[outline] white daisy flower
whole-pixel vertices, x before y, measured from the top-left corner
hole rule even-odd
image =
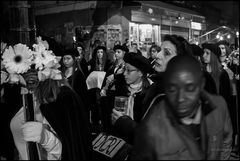
[[[3,62],[2,62],[6,69],[12,72],[12,73],[16,73],[18,74],[27,72],[30,67],[32,63],[32,60],[33,56],[32,52],[26,45],[22,44],[18,44],[13,47],[11,46],[4,51],[2,58],[3,58]]]

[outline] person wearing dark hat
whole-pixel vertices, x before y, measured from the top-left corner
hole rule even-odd
[[[206,91],[212,94],[217,94],[216,84],[215,84],[214,80],[210,74],[206,70],[203,70],[203,72],[206,82],[204,88]],[[195,44],[191,44],[190,47],[191,45],[192,52],[194,57],[198,60],[201,65],[202,68],[204,69],[203,58],[203,56],[204,52],[202,48]]]
[[[148,52],[149,58],[148,58],[150,61],[151,62],[155,59],[156,59],[158,51],[159,53],[161,49],[158,45],[154,44],[149,48],[149,54]]]
[[[106,74],[106,79],[104,83],[104,86],[101,93],[104,95],[106,94],[106,90],[111,90],[109,89],[114,88],[119,89],[115,91],[122,94],[121,86],[122,86],[121,84],[125,82],[124,76],[123,75],[125,64],[124,59],[123,61],[124,56],[126,53],[127,52],[125,48],[121,45],[115,45],[113,49],[114,51],[115,62],[109,69]]]
[[[231,50],[229,46],[229,43],[225,40],[223,40],[216,43],[219,47],[221,49],[221,53],[220,60],[224,70],[227,72],[230,80],[231,88],[231,94],[230,98],[231,100],[229,101],[230,105],[231,108],[229,108],[230,112],[230,117],[231,115],[233,126],[233,130],[235,136],[237,133],[237,120],[236,115],[237,111],[236,108],[238,108],[237,105],[236,101],[237,97],[237,80],[236,80],[234,72],[236,68],[236,65],[234,69],[233,66],[234,66],[231,62]]]
[[[93,53],[92,58],[88,63],[90,66],[90,73],[94,71],[98,71],[107,72],[110,68],[112,66],[112,62],[110,60],[108,55],[106,51],[106,47],[104,46],[98,46],[94,49]],[[91,100],[91,117],[92,123],[94,127],[97,131],[96,131],[97,133],[99,128],[100,129],[102,125],[101,123],[103,119],[101,108],[101,94],[100,96],[101,89],[97,88],[93,88],[89,90]]]
[[[141,55],[142,55],[142,52],[139,50],[138,45],[136,42],[133,42],[131,46],[129,48],[129,52],[133,52],[138,54]]]
[[[125,42],[122,46],[127,50],[128,53],[129,51],[130,43],[128,37],[127,39],[126,37]]]
[[[106,71],[110,68],[111,64],[111,63],[106,52],[106,47],[102,46],[98,46],[94,49],[93,53],[92,58],[89,62],[89,64],[91,67],[90,72],[95,71]]]
[[[84,46],[80,43],[78,43],[76,44],[76,48],[77,50],[79,55],[76,57],[77,64],[79,68],[83,73],[86,79],[88,77],[89,73],[88,68],[88,64],[85,58],[85,50]]]
[[[124,56],[125,66],[124,76],[128,88],[128,92],[124,95],[127,96],[128,100],[127,107],[125,107],[125,111],[123,112],[118,111],[115,109],[113,109],[112,118],[112,122],[114,126],[114,129],[119,137],[124,139],[126,141],[131,144],[133,140],[135,128],[137,125],[141,120],[145,112],[143,108],[143,104],[142,103],[146,93],[149,87],[152,83],[152,81],[151,80],[147,78],[147,74],[152,72],[152,68],[150,63],[148,59],[141,55],[131,52]]]
[[[220,59],[221,64],[225,67],[223,68],[227,68],[229,61],[229,59],[228,58],[231,53],[231,48],[230,50],[229,43],[225,40],[223,40],[216,43],[216,45],[220,48],[221,52]]]
[[[102,121],[104,130],[108,131],[112,128],[111,119],[111,114],[113,106],[109,106],[110,103],[115,101],[114,100],[115,96],[122,95],[126,93],[127,92],[126,83],[123,73],[124,71],[125,63],[123,59],[125,54],[126,54],[126,49],[121,45],[115,45],[113,49],[114,51],[115,62],[114,63],[106,73],[106,76],[103,83],[103,88],[102,88],[100,93],[101,97],[102,109],[103,120]]]
[[[219,47],[215,44],[205,43],[201,45],[204,51],[203,58],[204,65],[204,70],[208,72],[212,77],[213,78],[216,85],[217,93],[218,94],[223,96],[227,103],[229,108],[230,108],[230,101],[231,91],[230,80],[228,75],[225,69],[224,70],[220,62],[221,51]]]
[[[84,74],[81,69],[80,67],[79,69],[78,63],[75,58],[79,56],[78,50],[76,49],[67,49],[67,51],[66,49],[62,58],[62,73],[64,78],[67,79],[67,80],[69,84],[73,89],[81,98],[83,101],[85,105],[86,115],[89,116],[90,108],[90,106],[89,93],[87,89],[86,78]]]

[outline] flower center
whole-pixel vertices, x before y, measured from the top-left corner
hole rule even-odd
[[[22,61],[22,57],[19,55],[17,55],[14,59],[14,60],[16,63],[20,63]]]

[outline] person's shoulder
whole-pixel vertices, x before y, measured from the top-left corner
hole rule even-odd
[[[63,95],[69,95],[73,94],[73,90],[69,87],[65,85],[64,85],[60,87],[60,93],[58,94]]]
[[[145,120],[145,122],[149,124],[149,123],[152,124],[150,123],[156,119],[154,118],[159,118],[159,116],[164,114],[165,108],[166,105],[164,100],[165,94],[159,94],[153,98],[150,104],[143,117],[143,120]]]
[[[223,96],[219,95],[215,95],[213,94],[207,93],[207,95],[209,98],[210,104],[214,107],[215,111],[221,111],[223,112],[227,110],[227,105],[226,101]]]
[[[228,73],[226,69],[222,69],[221,76],[223,78],[229,78],[229,77]]]

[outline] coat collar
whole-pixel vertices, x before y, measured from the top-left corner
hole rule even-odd
[[[211,100],[210,94],[205,91],[202,91],[201,94],[200,98],[202,106],[201,111],[202,109],[202,117],[206,117],[209,114],[216,109],[216,106],[212,99]],[[166,108],[167,114],[167,116],[173,125],[180,124],[181,124],[181,123],[180,119],[176,119],[178,118],[174,115],[174,112],[170,109],[172,108]],[[166,107],[167,106],[168,106],[166,101],[164,101]]]
[[[217,108],[215,104],[212,99],[211,100],[210,94],[205,91],[202,91],[201,94],[200,98],[202,102],[202,108],[203,116],[207,116],[209,114],[214,110]]]

